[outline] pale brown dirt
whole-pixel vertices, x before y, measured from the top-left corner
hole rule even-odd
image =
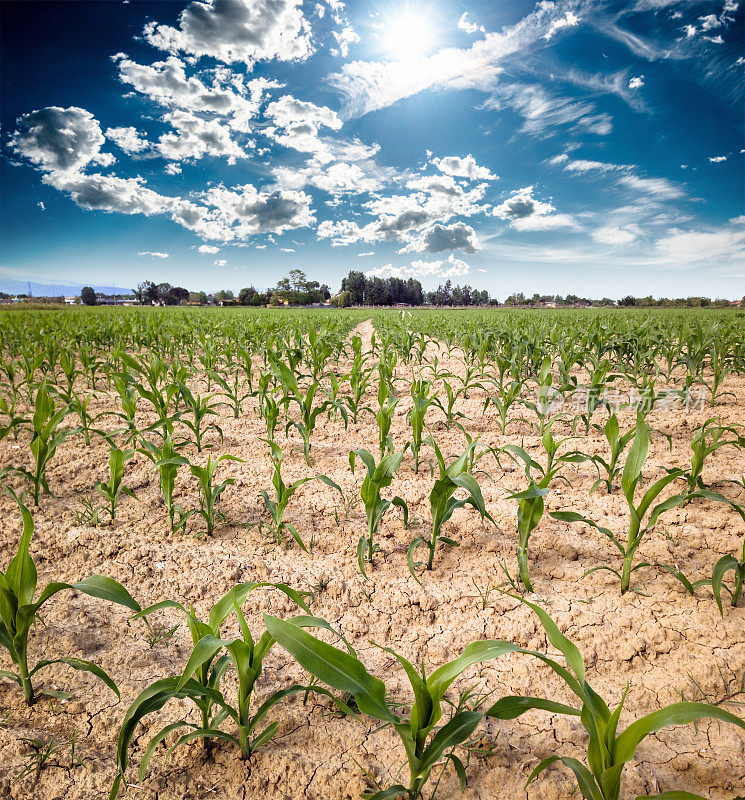
[[[414,475],[409,452],[387,496],[400,494],[408,501],[414,521],[406,531],[398,510],[390,509],[380,528],[381,554],[367,582],[356,565],[355,546],[365,529],[364,510],[358,503],[347,516],[336,492],[314,481],[298,489],[285,516],[314,545],[310,554],[269,541],[255,524],[266,517],[257,492],[270,486],[271,471],[262,424],[250,403],[240,419],[223,416],[224,443],[209,433],[214,454],[230,453],[246,460],[220,469],[237,480],[225,493],[223,508],[230,519],[209,539],[199,535],[201,518],[192,517],[187,535],[171,536],[152,464],[141,454],[127,464],[125,482],[139,499],[122,498],[116,523],[92,529],[75,523],[78,493],[108,477],[108,446],[98,437],[89,449],[78,436],[64,443],[49,470],[54,497],[44,496],[35,515],[36,531],[31,549],[42,585],[50,580],[74,581],[92,573],[108,574],[124,583],[143,606],[167,598],[194,604],[200,616],[237,581],[278,580],[303,590],[327,581],[312,609],[344,632],[370,670],[384,679],[393,697],[409,700],[408,684],[396,660],[370,643],[387,644],[430,671],[474,640],[499,637],[545,652],[547,643],[538,619],[517,601],[492,589],[503,580],[500,561],[515,572],[516,504],[505,495],[525,487],[522,471],[505,460],[501,470],[490,455],[480,463],[494,478],[479,477],[486,503],[498,526],[482,523],[473,508],[457,512],[444,531],[461,546],[438,551],[434,568],[418,587],[406,568],[406,547],[414,536],[428,534],[430,469]],[[736,691],[745,668],[745,608],[726,608],[723,620],[706,586],[692,599],[671,576],[649,569],[633,574],[645,593],[620,596],[618,580],[606,571],[582,578],[584,571],[603,562],[618,566],[610,542],[584,526],[556,522],[547,515],[531,538],[533,594],[584,653],[589,683],[613,706],[630,684],[622,725],[685,694],[698,700],[697,684],[715,702]],[[69,702],[40,700],[29,710],[16,686],[0,682],[0,796],[18,800],[95,800],[106,797],[114,775],[117,730],[130,703],[150,682],[182,671],[192,644],[186,627],[150,649],[140,623],[128,622],[128,611],[65,591],[43,608],[43,623],[32,633],[31,660],[71,654],[97,662],[113,676],[121,690],[122,702],[90,675],[57,666],[39,674],[37,685],[71,690]],[[217,745],[210,761],[198,743],[181,748],[166,762],[161,748],[141,784],[135,768],[150,735],[182,715],[187,704],[173,703],[148,719],[135,738],[127,797],[139,800],[354,798],[368,785],[355,761],[386,784],[406,778],[405,755],[395,734],[371,721],[353,722],[331,713],[327,703],[295,697],[276,707],[269,717],[280,721],[280,733],[247,764],[230,745]],[[466,800],[577,797],[569,773],[552,767],[526,792],[523,784],[538,760],[555,753],[581,757],[586,735],[577,719],[532,711],[516,721],[483,723],[479,729],[493,754],[468,758]],[[678,788],[723,800],[745,792],[745,734],[729,726],[702,722],[663,730],[645,741],[625,770],[624,798]],[[698,500],[667,515],[640,547],[639,558],[677,564],[691,579],[707,578],[720,555],[741,551],[745,525],[728,506]],[[313,469],[304,464],[299,438],[284,462],[285,481],[322,471],[339,483],[348,497],[355,496],[365,472],[361,464],[353,477],[347,461],[350,448],[363,446],[377,453],[377,428],[367,413],[345,431],[341,421],[321,420],[313,437]],[[701,412],[653,411],[648,422],[673,438],[672,454],[664,437],[654,436],[645,476],[657,479],[666,467],[687,465],[692,429],[714,413],[729,422],[744,422],[745,379],[729,377],[724,388],[736,394]],[[470,685],[492,692],[491,701],[506,694],[530,694],[572,702],[568,692],[549,669],[534,659],[514,654],[466,671],[450,695]],[[590,494],[595,468],[570,464],[547,499],[547,510],[577,510],[606,526],[622,529],[627,510],[622,495]],[[500,435],[492,409],[483,414],[484,392],[476,390],[458,404],[466,429],[486,444],[522,443],[535,457],[542,453],[539,438],[526,425],[513,425],[508,436]],[[68,749],[38,774],[15,781],[31,748],[21,740],[69,736],[78,731],[76,755],[85,765],[70,767]],[[277,646],[267,656],[255,706],[277,688],[308,676]],[[0,564],[4,569],[17,547],[21,515],[6,493],[0,495]],[[257,636],[262,629],[261,613],[292,615],[292,604],[273,590],[250,593],[245,615]],[[740,479],[745,471],[745,453],[726,448],[712,455],[705,472],[708,479]],[[462,433],[435,424],[441,413],[432,410],[428,419],[445,454],[452,459],[466,445]],[[0,442],[0,464],[31,465],[26,440]],[[399,450],[408,437],[409,390],[399,383],[401,397],[393,432]],[[178,502],[188,507],[197,502],[196,484],[181,473]],[[603,452],[603,439],[595,432],[569,443],[587,452]],[[439,798],[455,793],[457,780],[450,774],[441,784]],[[462,364],[441,350],[439,363],[462,373]],[[633,424],[633,411],[619,414],[623,431]],[[722,490],[743,502],[743,492],[730,484]],[[183,620],[171,610],[161,620],[172,625]],[[358,329],[368,343],[372,325],[368,322]],[[375,382],[366,399],[375,404]],[[100,409],[112,407],[102,394]]]

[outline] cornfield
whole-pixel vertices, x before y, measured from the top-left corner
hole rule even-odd
[[[735,798],[745,791],[745,312],[705,310],[448,311],[101,309],[0,312],[0,796],[12,798],[348,798],[426,800],[449,798]]]

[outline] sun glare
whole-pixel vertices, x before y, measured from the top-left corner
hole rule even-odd
[[[434,36],[432,28],[428,22],[426,13],[423,9],[418,14],[412,7],[398,12],[387,21],[383,33],[382,40],[387,51],[401,61],[414,61],[426,55],[434,43]]]

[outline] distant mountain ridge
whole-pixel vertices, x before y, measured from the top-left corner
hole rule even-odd
[[[31,294],[35,297],[78,296],[83,286],[91,284],[79,284],[75,283],[63,284],[41,283],[30,281]],[[13,295],[29,293],[29,282],[16,279],[0,278],[0,291]],[[126,288],[109,285],[96,285],[91,286],[98,293],[109,294],[133,295],[132,287]]]

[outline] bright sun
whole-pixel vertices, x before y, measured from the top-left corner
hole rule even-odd
[[[433,32],[428,23],[425,12],[417,13],[410,8],[400,11],[390,18],[385,25],[382,37],[384,47],[400,61],[411,61],[416,60],[424,56],[432,46],[434,38]]]

